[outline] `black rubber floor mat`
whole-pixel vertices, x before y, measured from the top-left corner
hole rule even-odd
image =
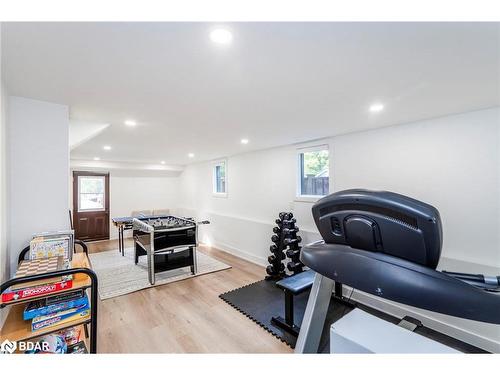
[[[272,334],[294,349],[297,338],[272,324],[270,319],[274,316],[284,316],[284,294],[282,290],[275,286],[275,281],[264,280],[221,294],[219,297]],[[320,345],[319,353],[329,353],[329,326],[353,309],[353,308],[332,297],[324,327]],[[466,353],[485,353],[485,351],[426,327],[419,327],[414,332]],[[309,295],[309,290],[295,297],[294,306],[295,324],[300,326],[301,324]],[[397,324],[400,319],[357,303],[356,307],[387,321]]]
[[[294,349],[296,340],[294,336],[272,324],[270,319],[274,316],[280,316],[284,317],[284,292],[275,285],[275,281],[262,280],[258,282],[248,285],[220,295],[220,298],[251,319],[278,338]],[[344,315],[353,309],[338,302],[332,298],[325,325],[327,327]],[[307,303],[309,295],[309,290],[295,297],[294,302],[294,316],[295,324],[300,326]],[[324,328],[320,348],[320,352],[329,352],[329,330]]]

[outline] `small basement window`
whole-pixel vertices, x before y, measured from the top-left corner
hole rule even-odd
[[[317,147],[301,149],[298,150],[298,170],[297,195],[299,199],[304,198],[314,200],[318,198],[329,194],[329,151],[327,145]]]
[[[221,160],[223,161],[218,161],[214,163],[213,168],[213,191],[214,195],[221,196],[227,196],[227,171],[226,160]]]

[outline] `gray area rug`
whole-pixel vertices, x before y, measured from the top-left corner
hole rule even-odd
[[[121,256],[118,250],[107,251],[93,254],[89,254],[92,269],[98,275],[98,287],[100,299],[103,300],[123,295],[147,288],[154,287],[148,282],[147,260],[147,256],[141,256],[137,265],[134,264],[134,248],[125,248],[125,256]],[[231,268],[230,266],[198,251],[197,256],[198,273],[194,276],[192,275],[189,267],[185,267],[156,274],[155,286],[162,285],[206,274]]]

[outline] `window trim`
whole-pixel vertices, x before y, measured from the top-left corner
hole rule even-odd
[[[308,146],[297,148],[296,153],[296,194],[295,201],[300,202],[315,202],[327,195],[309,195],[301,193],[301,179],[302,169],[301,158],[301,154],[308,152],[311,152],[327,150],[328,151],[329,175],[329,194],[331,189],[330,183],[331,159],[331,155],[330,148],[328,144],[320,144],[316,145]]]
[[[78,175],[77,178],[77,208],[78,212],[99,212],[106,211],[106,199],[107,201],[106,192],[102,193],[103,197],[103,207],[101,208],[91,208],[85,209],[79,208],[81,207],[81,203],[80,182],[81,178],[97,178],[102,179],[104,183],[104,187],[106,187],[106,176],[104,175]]]
[[[214,197],[223,198],[227,198],[228,194],[228,164],[227,159],[219,159],[212,162],[212,194]],[[225,191],[223,192],[217,192],[217,186],[216,167],[221,165],[224,164],[225,170]]]

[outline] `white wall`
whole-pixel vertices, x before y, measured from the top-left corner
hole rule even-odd
[[[69,157],[68,130],[69,122],[67,106],[18,97],[9,96],[8,101],[8,135],[8,164],[7,169],[9,197],[8,215],[9,229],[9,246],[11,274],[16,268],[16,263],[19,252],[28,244],[32,234],[40,231],[59,230],[69,228],[68,212],[68,193],[67,184],[69,173]]]
[[[500,161],[498,135],[500,128],[500,108],[435,119],[399,126],[333,138],[334,164],[334,178],[335,191],[355,187],[362,187],[370,189],[392,190],[431,204],[439,209],[443,225],[444,239],[442,256],[469,262],[500,267],[500,245],[498,233],[500,205],[498,165]]]
[[[178,178],[174,177],[156,177],[114,176],[111,171],[110,178],[110,217],[129,216],[133,210],[147,210],[168,208],[174,211],[178,204]],[[118,233],[114,226],[111,225],[110,238],[118,238]],[[132,235],[129,231],[125,235]]]
[[[6,159],[7,154],[6,145],[7,110],[7,93],[4,85],[1,64],[1,47],[0,50],[0,283],[6,280],[10,274],[9,267],[9,258],[7,250],[7,216],[6,201],[7,191],[6,166],[7,164]],[[2,326],[5,315],[5,309],[0,310],[0,327]],[[1,25],[0,27],[0,46],[1,44]]]
[[[330,138],[313,144],[328,144],[332,155],[330,186],[336,191],[355,187],[372,189],[389,190],[411,196],[436,206],[440,211],[444,228],[443,262],[449,261],[462,265],[462,270],[472,272],[487,269],[500,274],[500,206],[499,147],[500,108],[495,108]],[[319,238],[310,211],[312,204],[294,201],[296,188],[296,145],[228,157],[228,198],[214,197],[211,192],[211,163],[202,163],[189,166],[181,176],[181,205],[186,213],[211,220],[212,224],[201,229],[201,240],[217,247],[264,265],[268,254],[274,219],[279,211],[293,209],[305,243]],[[419,317],[435,328],[447,332],[491,350],[500,351],[500,330],[490,325],[462,322],[425,311]],[[381,308],[396,314],[395,309],[383,304]],[[360,296],[368,304],[380,303]],[[399,313],[403,313],[406,307],[398,305]]]

